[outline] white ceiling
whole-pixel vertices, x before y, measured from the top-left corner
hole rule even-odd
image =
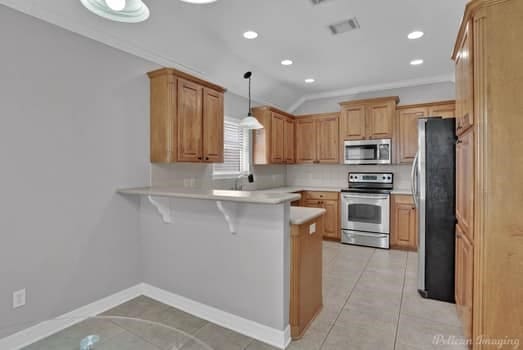
[[[246,84],[242,77],[244,71],[253,70],[253,95],[259,102],[272,104],[287,109],[305,96],[319,96],[333,94],[338,90],[403,86],[430,82],[449,81],[453,74],[453,65],[450,59],[451,52],[466,0],[329,0],[314,7],[309,0],[220,0],[210,5],[194,5],[175,0],[145,0],[151,11],[150,20],[139,24],[122,24],[99,18],[85,10],[78,0],[0,0],[1,3],[75,32],[161,64],[179,68],[224,86],[234,93],[246,95]],[[360,30],[333,36],[327,25],[356,16],[361,26]],[[407,39],[407,34],[415,29],[425,31],[423,39],[412,41]],[[242,33],[249,29],[257,31],[260,36],[255,40],[243,40]],[[424,58],[424,65],[414,67],[408,63],[415,58]],[[291,58],[295,64],[286,68],[279,63],[284,58]],[[308,85],[303,82],[308,77],[316,78],[316,83]]]

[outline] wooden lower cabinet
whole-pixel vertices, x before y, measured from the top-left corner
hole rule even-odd
[[[418,244],[418,230],[416,208],[414,204],[413,197],[410,195],[392,195],[391,218],[390,243],[391,248],[416,251]]]
[[[340,228],[339,203],[339,194],[336,192],[308,192],[303,193],[301,205],[306,207],[323,208],[326,210],[325,217],[323,238],[329,240],[335,240],[339,241],[341,238]]]
[[[457,312],[462,321],[464,331],[464,335],[468,338],[472,338],[472,327],[473,291],[473,246],[458,224],[456,227],[456,260],[455,283],[455,293]]]
[[[322,283],[323,263],[322,252],[322,234],[324,226],[324,215],[301,225],[291,225],[291,261],[290,312],[291,338],[298,339],[302,337],[311,323],[321,310],[323,306]],[[316,232],[312,234],[308,233],[311,224],[316,224]]]

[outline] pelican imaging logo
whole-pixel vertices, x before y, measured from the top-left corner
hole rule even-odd
[[[442,345],[461,346],[465,345],[469,346],[474,344],[486,346],[493,346],[499,349],[520,349],[520,338],[511,338],[507,337],[501,338],[491,338],[481,335],[475,338],[474,340],[463,337],[460,337],[452,335],[450,336],[440,334],[434,336],[432,341],[433,345]]]

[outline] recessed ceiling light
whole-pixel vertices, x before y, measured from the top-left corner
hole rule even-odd
[[[424,36],[424,33],[421,31],[414,31],[408,34],[408,39],[415,40],[413,39],[418,39]]]
[[[216,0],[180,0],[183,2],[197,4],[206,4],[218,1]]]
[[[416,65],[420,65],[423,64],[424,61],[421,59],[415,59],[411,61],[410,64],[416,66]]]
[[[293,61],[289,59],[284,59],[286,60],[282,60],[281,63],[281,64],[285,66],[289,66],[293,64]]]
[[[243,34],[244,38],[249,39],[256,39],[258,37],[258,33],[254,31],[247,31]]]
[[[315,82],[315,79],[313,78],[307,78],[306,80],[305,78],[305,83],[310,84]]]
[[[99,16],[113,21],[131,23],[135,23],[144,21],[149,18],[150,12],[147,6],[140,0],[80,0],[83,5],[91,12]]]

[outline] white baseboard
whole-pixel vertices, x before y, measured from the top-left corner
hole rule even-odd
[[[283,331],[269,327],[198,302],[144,283],[142,283],[57,317],[52,320],[42,322],[36,325],[16,333],[0,340],[0,350],[17,350],[47,337],[88,318],[93,317],[123,303],[141,295],[146,296],[168,305],[184,311],[195,316],[253,338],[281,349],[286,348],[291,340],[289,326]]]
[[[290,332],[290,325],[283,331],[266,326],[258,323],[232,314],[175,294],[153,286],[148,284],[143,284],[143,291],[144,295],[163,303],[171,306],[208,321],[271,345],[284,350],[291,341]]]
[[[42,322],[36,325],[4,338],[0,339],[0,349],[5,350],[16,350],[29,345],[86,319],[97,315],[114,307],[141,295],[144,288],[142,283],[129,288],[99,300],[57,317],[51,320]]]

